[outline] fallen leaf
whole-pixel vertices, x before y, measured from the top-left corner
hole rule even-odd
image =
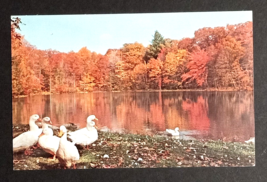
[[[90,163],[90,166],[93,168],[97,167],[96,166],[96,164],[92,163]]]
[[[212,166],[215,166],[215,163],[213,162],[211,162],[210,165],[210,166],[214,167]]]
[[[103,164],[102,167],[105,168],[112,168],[108,165]]]

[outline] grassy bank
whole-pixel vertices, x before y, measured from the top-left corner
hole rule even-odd
[[[233,167],[240,166],[255,166],[255,147],[253,144],[249,144],[237,142],[227,142],[208,140],[209,141],[199,140],[192,141],[188,140],[181,140],[165,136],[151,136],[131,134],[124,134],[105,132],[99,132],[99,138],[95,143],[90,146],[89,150],[85,149],[81,146],[77,146],[80,154],[80,159],[77,165],[77,169],[102,168],[145,168],[178,167],[225,167],[229,166]],[[49,161],[50,154],[46,153],[40,148],[33,150],[33,154],[29,156],[25,156],[23,152],[13,154],[13,170],[28,170],[51,169],[61,169],[57,159],[54,161]],[[16,132],[16,127],[14,127],[12,132]]]

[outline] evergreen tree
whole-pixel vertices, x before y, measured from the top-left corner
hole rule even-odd
[[[151,58],[157,59],[158,55],[163,47],[163,46],[165,43],[165,41],[162,35],[157,31],[155,31],[154,38],[152,41],[152,46],[151,44],[145,54],[144,59],[147,63]]]

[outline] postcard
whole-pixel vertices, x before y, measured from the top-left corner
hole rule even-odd
[[[246,167],[255,166],[255,139],[253,57],[253,30],[252,11],[149,13],[117,14],[59,15],[11,15],[12,106],[13,142],[13,170],[89,169],[94,168],[151,168],[206,167]]]

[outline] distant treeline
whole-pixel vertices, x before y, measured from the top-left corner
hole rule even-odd
[[[11,21],[12,49],[12,92],[13,96],[45,92],[55,92],[59,93],[68,92],[90,91],[99,90],[106,91],[161,89],[175,90],[180,89],[210,89],[253,90],[253,41],[252,22],[248,22],[235,25],[227,25],[226,27],[204,28],[197,30],[193,38],[185,38],[181,40],[164,39],[162,35],[156,30],[150,46],[146,47],[139,43],[125,43],[121,49],[109,49],[105,55],[98,54],[89,50],[85,46],[77,52],[64,53],[53,50],[40,50],[28,43],[15,29],[19,29],[20,19],[16,18]]]

